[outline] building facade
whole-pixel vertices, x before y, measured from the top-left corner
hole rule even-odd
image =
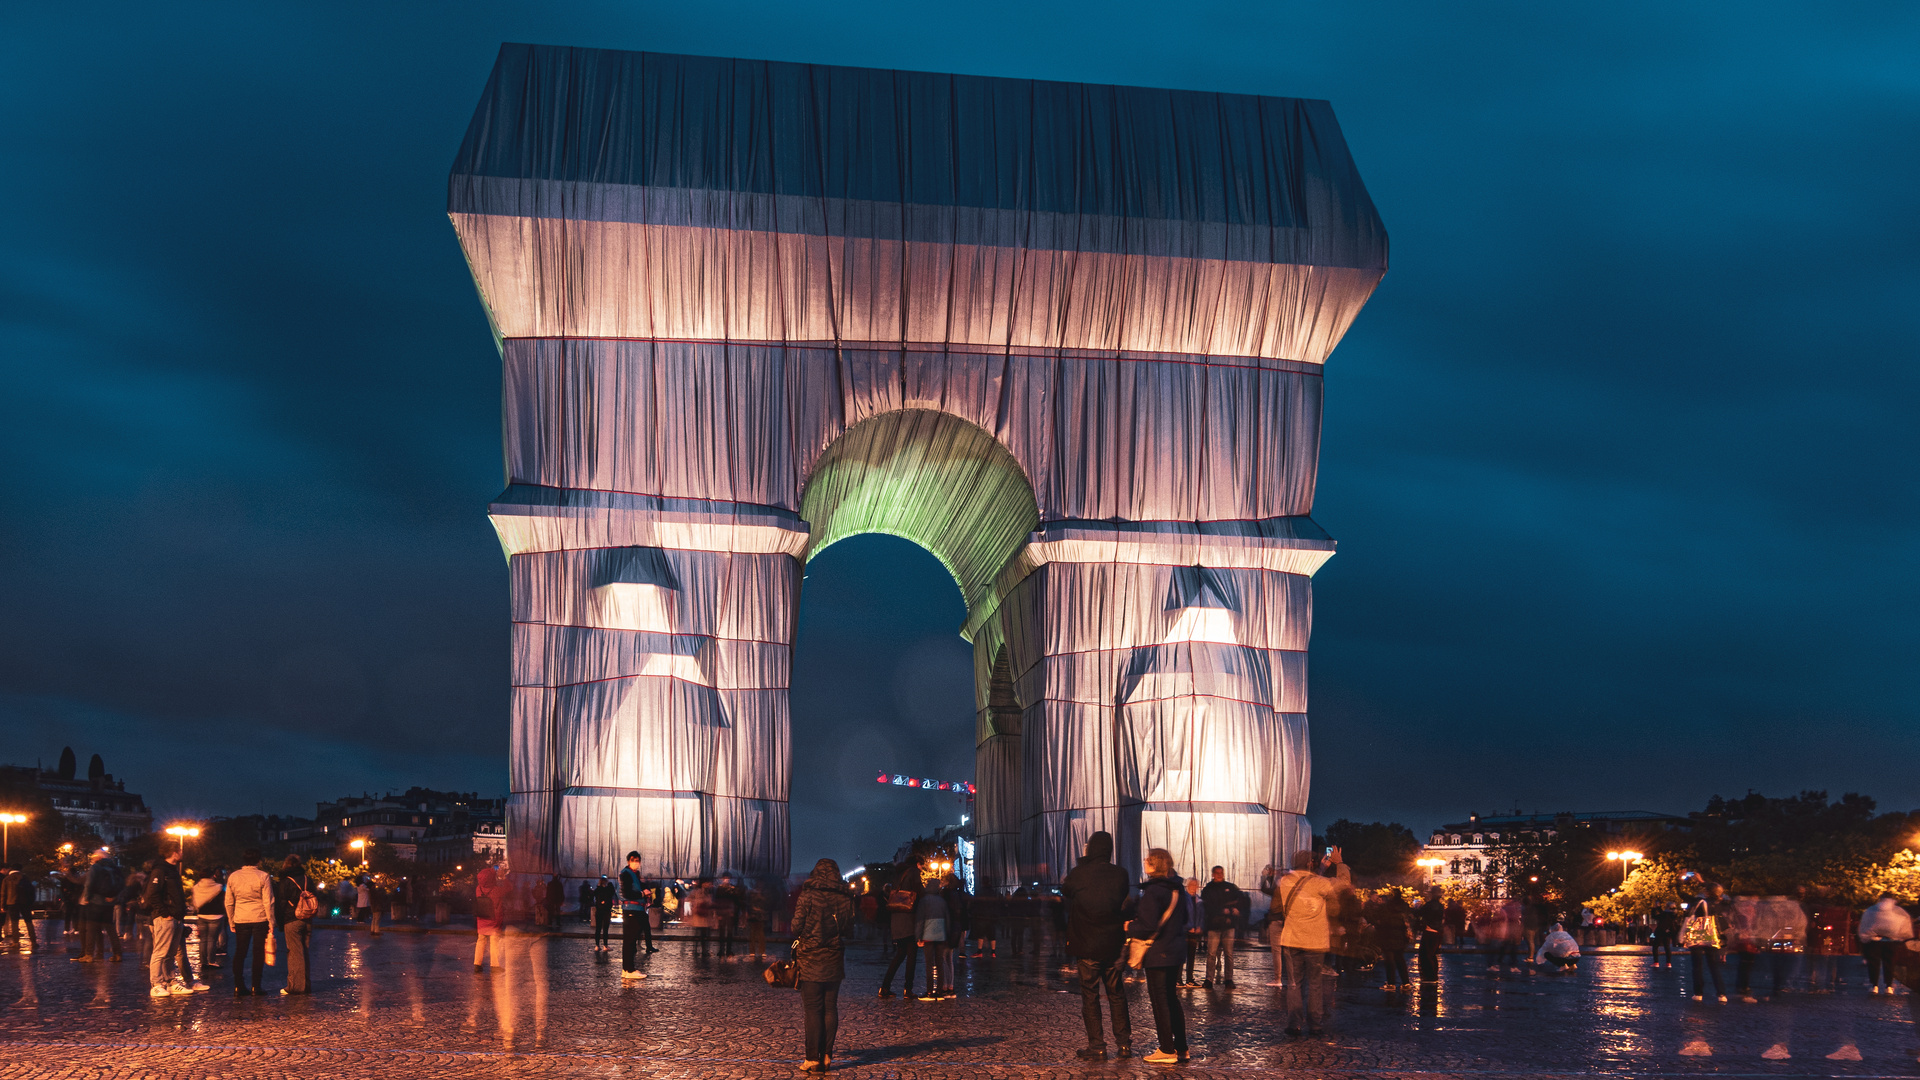
[[[1639,810],[1618,811],[1483,815],[1471,813],[1466,821],[1441,826],[1433,831],[1421,857],[1440,861],[1429,869],[1428,879],[1431,884],[1476,889],[1489,896],[1505,896],[1505,884],[1488,877],[1493,871],[1490,850],[1502,844],[1545,843],[1575,829],[1594,829],[1616,836],[1641,835],[1690,824],[1686,817]]]
[[[82,836],[92,833],[108,844],[118,844],[149,833],[153,827],[153,818],[141,795],[127,791],[125,781],[116,779],[106,771],[100,754],[92,755],[84,777],[78,775],[77,760],[71,747],[65,747],[55,769],[9,766],[7,770],[32,783],[48,796],[62,819],[65,833]]]
[[[304,856],[357,861],[382,849],[397,857],[427,865],[456,865],[487,853],[505,856],[505,799],[484,799],[473,793],[445,792],[416,787],[399,794],[350,796],[317,805],[313,820],[287,823],[280,831],[279,840],[290,852]]]

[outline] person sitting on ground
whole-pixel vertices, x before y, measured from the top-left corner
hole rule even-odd
[[[1534,959],[1534,963],[1549,965],[1553,971],[1576,970],[1580,952],[1577,941],[1566,931],[1561,923],[1555,922],[1551,927]]]

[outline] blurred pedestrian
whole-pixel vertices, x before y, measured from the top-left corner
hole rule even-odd
[[[902,996],[913,998],[913,985],[918,954],[915,935],[914,912],[919,898],[920,884],[917,870],[911,867],[903,870],[887,892],[885,906],[889,919],[888,931],[893,945],[893,955],[886,969],[877,997],[887,999],[895,996],[891,988],[895,972],[904,964],[905,968]]]
[[[1310,849],[1295,853],[1292,870],[1275,884],[1275,901],[1282,918],[1280,942],[1283,951],[1285,991],[1288,1014],[1286,1034],[1292,1037],[1321,1035],[1330,1018],[1329,987],[1325,979],[1324,959],[1331,942],[1330,909],[1337,887],[1333,881],[1314,872],[1315,857]]]
[[[601,875],[597,884],[586,889],[583,904],[592,923],[594,944],[593,951],[599,953],[610,953],[610,925],[616,890],[607,875]]]
[[[1551,972],[1576,969],[1580,953],[1579,946],[1574,937],[1565,930],[1563,924],[1556,922],[1551,924],[1547,933],[1534,957],[1534,964],[1548,966]]]
[[[1891,892],[1884,892],[1862,915],[1857,928],[1862,954],[1866,961],[1869,989],[1872,994],[1892,993],[1894,980],[1892,968],[1895,950],[1915,937],[1911,918]]]
[[[1250,907],[1246,893],[1235,884],[1226,880],[1223,866],[1214,866],[1211,870],[1211,881],[1202,889],[1200,898],[1203,906],[1207,955],[1206,976],[1203,986],[1211,988],[1217,981],[1229,989],[1234,988],[1233,957],[1235,936]]]
[[[34,884],[23,871],[21,863],[15,862],[7,865],[0,877],[0,906],[3,906],[6,921],[5,939],[8,949],[20,949],[20,937],[25,936],[27,948],[38,951],[38,941],[33,921],[33,904],[36,893]]]
[[[845,974],[844,958],[845,942],[857,917],[850,888],[842,881],[837,863],[831,859],[820,859],[801,888],[793,918],[793,955],[803,1010],[804,1053],[802,1070],[823,1072],[830,1070],[837,1033],[837,996]]]
[[[1388,888],[1365,909],[1365,918],[1373,927],[1374,941],[1380,955],[1384,979],[1383,990],[1390,993],[1411,988],[1405,954],[1411,940],[1410,921],[1412,914],[1398,889]],[[1422,929],[1423,965],[1426,932]]]
[[[1143,863],[1146,878],[1141,884],[1134,918],[1128,926],[1128,937],[1148,943],[1139,964],[1145,974],[1147,994],[1156,1027],[1158,1049],[1141,1060],[1154,1064],[1172,1064],[1187,1061],[1189,1048],[1183,1013],[1175,982],[1187,952],[1188,903],[1170,853],[1161,847],[1148,850]]]
[[[915,943],[922,953],[925,969],[926,992],[918,1000],[932,1001],[951,996],[952,973],[946,945],[948,910],[943,893],[936,887],[924,889],[914,905]]]
[[[743,899],[745,918],[748,935],[748,946],[754,963],[765,962],[767,928],[772,916],[772,901],[763,882],[757,882],[750,885],[745,891]]]
[[[78,906],[81,920],[81,953],[75,960],[90,962],[109,958],[117,962],[122,959],[120,942],[112,924],[113,905],[118,895],[119,885],[109,853],[103,850],[95,852],[84,878]]]
[[[1690,905],[1681,930],[1681,942],[1688,950],[1691,960],[1692,1000],[1704,1001],[1706,980],[1710,977],[1714,994],[1723,1003],[1728,1000],[1723,979],[1723,949],[1727,941],[1728,918],[1731,908],[1722,885],[1701,880],[1698,894]]]
[[[473,960],[473,969],[477,974],[486,971],[490,963],[495,966],[504,966],[505,958],[501,935],[506,916],[508,884],[496,866],[489,862],[480,869],[475,878],[473,906],[476,926],[476,941]]]
[[[1437,981],[1440,950],[1445,940],[1447,921],[1451,913],[1442,888],[1432,885],[1415,915],[1419,930],[1418,955],[1422,982]]]
[[[220,868],[195,880],[189,895],[189,907],[192,920],[197,921],[199,964],[202,977],[210,981],[217,971],[216,948],[220,935],[226,924],[225,887]]]
[[[1176,985],[1181,989],[1198,988],[1200,984],[1195,978],[1195,967],[1205,950],[1205,937],[1204,920],[1196,915],[1202,910],[1201,903],[1202,883],[1196,878],[1186,878],[1182,893],[1182,902],[1189,914],[1183,979]]]
[[[1075,958],[1082,999],[1082,1018],[1088,1044],[1076,1054],[1082,1061],[1104,1061],[1106,1056],[1100,1006],[1101,992],[1105,990],[1118,1057],[1124,1059],[1132,1055],[1132,1032],[1125,985],[1122,980],[1125,910],[1130,891],[1129,876],[1112,862],[1113,838],[1109,832],[1099,831],[1090,835],[1082,857],[1060,886],[1068,920],[1067,939],[1068,953]]]
[[[1649,939],[1654,968],[1663,967],[1661,957],[1664,950],[1665,958],[1664,966],[1670,970],[1673,965],[1673,949],[1678,937],[1680,911],[1670,904],[1662,904],[1653,914]]]

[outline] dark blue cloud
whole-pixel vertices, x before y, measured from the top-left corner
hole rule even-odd
[[[1920,17],[1910,5],[1607,5],[1044,4],[374,5],[259,8],[16,5],[1,17],[0,210],[0,451],[11,499],[0,525],[7,597],[0,633],[0,732],[15,759],[92,747],[168,809],[301,809],[313,799],[389,783],[502,789],[505,728],[505,568],[481,512],[500,485],[497,359],[443,211],[445,170],[502,39],[1325,97],[1332,101],[1394,240],[1394,270],[1330,364],[1319,518],[1343,543],[1319,581],[1314,659],[1315,817],[1394,815],[1421,823],[1510,800],[1542,808],[1628,804],[1682,810],[1710,791],[1860,788],[1902,808],[1920,803],[1916,644],[1916,284]],[[810,581],[794,689],[798,753],[796,852],[807,857],[853,820],[893,837],[874,794],[834,795],[858,754],[832,752],[836,729],[949,768],[969,759],[966,655],[938,567],[872,542],[823,557]]]

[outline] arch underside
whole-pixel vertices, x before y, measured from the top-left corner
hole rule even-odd
[[[982,877],[996,886],[1064,875],[1091,831],[1114,832],[1122,860],[1166,846],[1184,871],[1218,863],[1245,883],[1307,841],[1306,670],[1312,575],[1334,546],[1312,519],[1324,361],[1385,270],[1385,236],[1325,103],[509,45],[456,162],[448,208],[501,344],[507,488],[490,512],[510,564],[514,640],[510,844],[515,865],[579,876],[606,872],[635,847],[660,874],[785,873],[789,860],[788,686],[802,562],[847,536],[876,531],[912,540],[938,557],[963,591],[976,664],[977,824]]]

